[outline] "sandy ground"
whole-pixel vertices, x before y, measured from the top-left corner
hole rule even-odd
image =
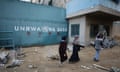
[[[120,47],[118,46],[115,47],[111,49],[110,48],[108,49],[103,49],[101,52],[100,56],[100,60],[99,62],[95,62],[93,61],[93,57],[95,53],[95,52],[94,48],[90,46],[91,47],[86,47],[79,52],[80,61],[76,63],[72,64],[69,64],[67,60],[60,68],[59,64],[59,60],[53,60],[48,57],[50,57],[54,55],[58,55],[58,45],[50,45],[48,46],[31,47],[23,48],[22,50],[23,54],[24,52],[26,56],[24,58],[20,58],[25,61],[18,67],[10,68],[8,68],[0,67],[0,72],[107,72],[107,71],[99,69],[94,67],[93,64],[97,64],[108,68],[111,68],[112,66],[120,68]],[[66,52],[68,53],[68,58],[70,57],[71,53],[70,51]],[[91,69],[87,69],[80,66],[86,66],[90,68]],[[35,68],[31,68],[28,66],[33,65],[34,67]]]

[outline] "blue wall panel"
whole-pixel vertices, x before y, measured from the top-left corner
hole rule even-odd
[[[13,32],[13,36],[12,36],[15,42],[15,45],[29,46],[32,45],[43,45],[54,44],[59,43],[61,36],[67,35],[67,23],[65,19],[65,9],[54,7],[39,5],[28,3],[21,2],[17,1],[13,1],[1,0],[0,3],[0,31],[9,31]],[[6,36],[4,37],[9,37],[9,34]],[[0,34],[1,36],[2,34],[2,33]]]

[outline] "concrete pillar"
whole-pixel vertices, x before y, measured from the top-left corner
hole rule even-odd
[[[113,38],[115,36],[120,36],[120,21],[116,21],[114,22],[113,23],[113,27],[112,34]]]

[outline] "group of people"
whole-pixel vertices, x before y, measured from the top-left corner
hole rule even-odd
[[[73,44],[73,46],[72,55],[70,56],[69,63],[74,63],[80,61],[79,54],[78,53],[80,50],[80,48],[84,48],[84,46],[82,45],[80,45],[79,40],[79,36],[75,36],[72,44]],[[67,37],[65,36],[63,36],[60,42],[59,49],[60,63],[61,64],[68,59],[67,52],[66,54],[67,46]],[[96,51],[95,56],[93,58],[94,61],[98,62],[99,60],[99,55],[102,47],[102,43],[104,39],[104,34],[101,32],[97,34],[95,41],[95,46],[94,47]]]
[[[80,59],[78,53],[79,52],[81,47],[84,48],[84,46],[80,45],[79,42],[79,38],[80,37],[76,36],[75,37],[72,44],[73,44],[73,49],[72,54],[69,60],[69,64],[70,63],[78,62]],[[60,65],[61,64],[68,59],[67,52],[66,54],[67,46],[67,37],[65,36],[63,36],[60,43],[59,48],[60,61]]]

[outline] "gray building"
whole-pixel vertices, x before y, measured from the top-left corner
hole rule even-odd
[[[120,28],[119,30],[120,26],[120,0],[71,0],[71,1],[67,3],[66,8],[67,17],[66,18],[68,19],[69,25],[69,42],[72,42],[73,40],[74,35],[79,35],[80,39],[80,42],[84,44],[88,44],[90,41],[94,39],[97,33],[101,30],[106,30],[107,34],[107,36],[112,37],[116,36],[120,36]]]

